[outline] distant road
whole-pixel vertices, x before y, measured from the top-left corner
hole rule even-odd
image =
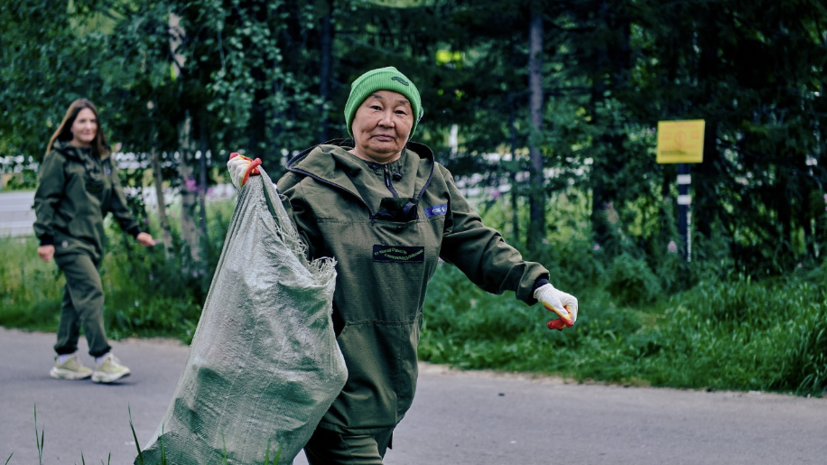
[[[622,464],[637,465],[690,464],[717,465],[824,464],[827,453],[827,400],[760,393],[703,391],[568,384],[559,379],[494,374],[489,372],[461,372],[423,363],[415,403],[394,434],[393,447],[386,457],[385,465],[487,465]],[[115,352],[134,374],[117,385],[103,386],[87,381],[54,380],[49,377],[55,335],[0,329],[0,453],[0,465],[14,452],[9,465],[38,464],[34,434],[33,405],[37,403],[37,427],[45,429],[44,464],[81,464],[81,451],[87,464],[106,463],[110,452],[112,465],[130,465],[136,453],[129,425],[128,407],[141,445],[147,442],[163,417],[188,354],[188,348],[172,341],[147,339],[112,342]],[[81,338],[80,359],[90,365],[85,341]],[[294,465],[307,464],[302,453]]]
[[[32,208],[35,191],[12,191],[10,192],[0,192],[0,237],[13,236],[24,236],[33,235],[33,231],[32,226],[35,220],[35,213]]]
[[[35,191],[12,191],[10,192],[0,192],[0,237],[15,236],[28,236],[34,234],[33,226],[36,216],[32,208]],[[231,184],[219,184],[210,187],[206,197],[209,202],[232,198],[236,193]],[[156,202],[155,190],[150,188],[143,191],[145,205],[154,206]],[[166,188],[165,201],[168,204],[177,200],[177,195],[175,191]],[[139,195],[135,189],[126,189],[127,195]]]

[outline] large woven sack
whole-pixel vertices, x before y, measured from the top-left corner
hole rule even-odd
[[[305,258],[305,247],[279,199],[277,191],[264,170],[261,175],[251,177],[241,189],[216,272],[176,390],[162,423],[135,463],[161,464],[162,447],[168,463],[183,465],[229,464],[263,464],[269,447],[270,462],[280,450],[279,464],[290,464],[309,439],[318,423],[346,382],[347,374],[344,359],[337,344],[331,321],[332,303],[336,275],[334,259],[321,259],[310,262]]]

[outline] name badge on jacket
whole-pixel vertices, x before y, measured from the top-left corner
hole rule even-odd
[[[435,216],[444,215],[447,213],[447,204],[442,204],[440,205],[435,205],[424,209],[427,219]]]

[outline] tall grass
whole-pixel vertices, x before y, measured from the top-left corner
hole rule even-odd
[[[37,241],[30,238],[1,238],[0,243],[0,324],[12,327],[27,327],[56,332],[64,280],[54,263],[47,263],[37,258]]]
[[[589,379],[677,387],[780,391],[820,395],[827,385],[827,289],[823,270],[755,283],[748,277],[738,276],[727,282],[705,281],[689,290],[644,307],[620,306],[623,300],[597,289],[579,294],[580,312],[575,327],[561,332],[546,330],[544,322],[552,316],[538,307],[530,307],[515,301],[513,296],[492,296],[476,288],[453,266],[442,265],[429,291],[419,352],[421,359],[473,369],[485,368],[567,375],[579,380]]]
[[[160,441],[161,441],[161,454],[160,463],[151,463],[147,464],[140,448],[138,439],[134,427],[131,415],[131,407],[128,407],[129,426],[136,446],[137,454],[135,458],[135,463],[142,465],[172,465],[167,458],[165,453],[164,442],[163,425],[162,425]],[[36,447],[38,452],[39,464],[42,464],[42,459],[44,447],[45,429],[38,430],[37,426],[36,403],[34,406],[34,422],[36,443]],[[272,461],[269,460],[271,449],[271,442],[268,438],[263,465],[276,465],[279,461],[282,449],[282,445],[280,444]],[[228,460],[228,456],[225,443],[224,443],[222,460],[225,465]],[[11,453],[4,463],[4,465],[8,465],[15,453]],[[81,451],[81,462],[85,465],[85,459]],[[108,457],[107,464],[111,462],[111,452]]]
[[[36,408],[36,403],[34,406],[34,424],[36,443],[37,450],[38,452],[39,464],[42,465],[42,461],[43,451],[45,443],[45,428],[41,428],[39,436],[38,433],[37,423]]]
[[[103,259],[99,268],[105,297],[104,318],[109,338],[117,339],[130,336],[163,336],[176,337],[188,342],[192,336],[218,260],[234,205],[232,201],[212,203],[208,220],[208,235],[203,247],[206,253],[206,263],[201,271],[184,273],[185,246],[177,230],[173,230],[173,249],[177,251],[176,258],[167,261],[162,246],[144,248],[107,220],[108,241]],[[37,255],[38,242],[34,237],[20,238],[0,238],[0,325],[43,331],[56,331],[65,281],[55,262],[43,262]],[[158,231],[158,226],[150,222],[150,231]]]
[[[453,265],[441,264],[429,288],[419,352],[420,359],[471,369],[484,368],[562,374],[581,380],[589,379],[675,387],[770,390],[820,395],[827,383],[827,270],[803,266],[787,276],[757,279],[732,266],[723,235],[715,230],[711,238],[694,237],[694,260],[689,266],[664,246],[643,251],[620,231],[604,245],[592,244],[582,216],[569,215],[555,219],[558,228],[547,244],[525,258],[545,264],[556,287],[576,295],[581,300],[577,325],[561,332],[548,330],[544,323],[552,317],[539,306],[528,307],[510,295],[492,296],[475,287]],[[181,260],[166,260],[160,247],[143,249],[112,225],[108,230],[110,241],[101,269],[106,299],[104,315],[109,336],[116,338],[128,336],[171,336],[189,342],[196,326],[232,213],[233,201],[212,206],[206,250],[208,259],[205,274],[184,274]],[[0,325],[54,331],[57,325],[63,280],[55,265],[38,260],[34,239],[0,239]],[[508,231],[508,215],[497,206],[487,209],[494,225]],[[176,250],[184,249],[177,232],[173,230]]]

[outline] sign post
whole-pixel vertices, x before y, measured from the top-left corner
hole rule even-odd
[[[678,174],[677,178],[678,186],[678,228],[682,243],[681,252],[687,262],[691,262],[691,198],[689,190],[691,182],[690,163],[701,163],[703,159],[703,149],[705,120],[686,120],[684,121],[659,121],[657,136],[657,164],[678,164]]]

